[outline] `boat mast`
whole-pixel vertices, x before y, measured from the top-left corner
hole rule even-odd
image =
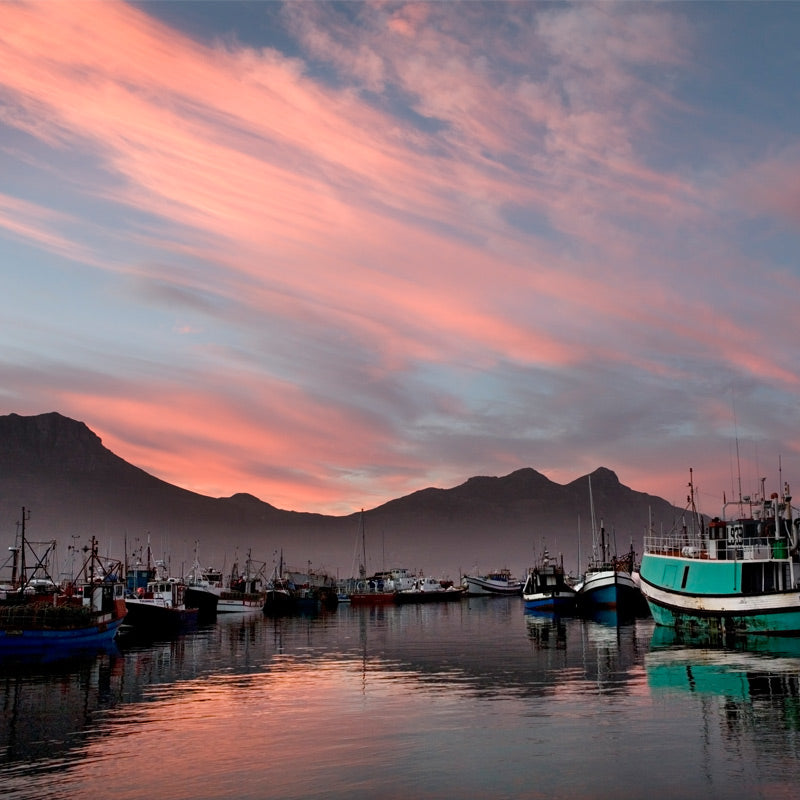
[[[598,557],[597,551],[598,543],[596,522],[593,499],[591,479],[591,475],[588,476],[589,488],[590,512],[591,519],[592,541],[592,557],[596,562]]]
[[[362,507],[360,520],[361,524],[362,553],[362,562],[359,568],[359,575],[363,580],[366,576],[366,562],[365,539],[364,511]]]
[[[21,519],[20,540],[21,544],[20,551],[20,569],[19,576],[20,586],[23,586],[27,582],[26,559],[25,554],[26,550],[25,531],[25,523],[28,518],[29,520],[30,512],[23,506],[21,510]]]
[[[601,518],[599,530],[600,534],[600,548],[602,563],[606,564],[608,561],[607,547],[603,520]]]
[[[693,470],[690,466],[690,476],[689,487],[690,493],[689,498],[690,507],[692,515],[692,529],[693,539],[697,540],[702,538],[704,532],[704,528],[701,517],[696,506],[693,478]],[[739,503],[741,504],[742,500],[741,495],[741,485],[739,488],[740,492]]]

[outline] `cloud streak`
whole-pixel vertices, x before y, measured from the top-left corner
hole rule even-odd
[[[681,492],[690,465],[722,491],[729,482],[733,401],[742,435],[787,464],[800,462],[796,407],[798,393],[797,248],[797,119],[762,114],[756,127],[734,104],[725,107],[727,120],[744,120],[740,137],[713,122],[697,91],[731,95],[726,62],[703,63],[710,37],[738,37],[714,9],[644,4],[255,4],[265,34],[242,27],[234,9],[223,5],[25,4],[6,5],[0,55],[0,248],[14,266],[2,368],[11,377],[1,394],[9,412],[59,411],[86,421],[119,455],[171,482],[212,495],[248,491],[284,508],[345,513],[421,488],[531,466],[565,482],[603,464],[635,488],[670,498],[670,486]],[[768,54],[777,71],[783,54]]]

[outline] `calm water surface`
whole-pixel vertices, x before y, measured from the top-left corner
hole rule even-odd
[[[381,609],[340,607],[335,613],[314,618],[222,617],[214,624],[168,642],[123,645],[119,651],[77,664],[22,669],[0,665],[0,793],[5,800],[78,797],[264,800],[268,798],[615,798],[795,798],[800,774],[800,642],[755,642],[736,649],[676,641],[648,618],[618,625],[614,619],[580,620],[526,615],[519,598],[485,598],[440,605],[403,606]]]

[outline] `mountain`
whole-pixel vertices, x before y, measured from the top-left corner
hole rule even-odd
[[[271,564],[281,549],[287,562],[301,569],[310,566],[345,577],[355,573],[364,547],[369,571],[396,565],[454,578],[473,569],[485,571],[506,565],[521,575],[546,546],[552,555],[563,553],[566,568],[576,573],[584,567],[592,548],[589,477],[598,526],[602,518],[608,538],[620,553],[632,546],[641,554],[643,533],[650,518],[655,529],[670,529],[684,512],[662,499],[622,486],[613,470],[602,467],[568,484],[558,485],[529,467],[502,477],[474,477],[451,489],[426,488],[364,512],[364,536],[362,545],[360,513],[341,517],[281,510],[246,493],[215,499],[173,486],[126,462],[103,446],[101,439],[84,424],[54,412],[36,416],[0,415],[0,546],[13,545],[22,506],[31,511],[25,533],[33,541],[58,540],[59,556],[66,563],[68,547],[85,545],[93,534],[99,539],[101,551],[121,559],[126,549],[130,555],[149,540],[157,557],[169,557],[174,574],[190,568],[197,542],[202,563],[228,568],[237,552],[241,561],[250,549],[253,558]]]

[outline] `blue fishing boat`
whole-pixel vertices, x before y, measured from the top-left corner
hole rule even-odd
[[[525,611],[550,611],[555,613],[566,614],[572,613],[575,609],[576,601],[576,589],[568,583],[562,562],[558,563],[551,559],[547,550],[545,550],[538,564],[529,571],[522,592]]]
[[[576,601],[578,609],[583,613],[590,614],[600,610],[612,609],[624,616],[634,616],[641,604],[641,593],[632,576],[634,568],[635,554],[632,547],[628,553],[621,557],[611,555],[611,548],[601,519],[599,527],[595,524],[595,518],[591,484],[591,477],[589,477],[589,489],[593,544],[592,556],[582,579],[576,586]]]
[[[723,502],[722,514],[705,524],[695,505],[691,470],[688,501],[690,523],[665,535],[647,534],[640,569],[640,587],[657,624],[683,631],[703,631],[724,635],[756,634],[800,635],[800,564],[798,550],[800,519],[794,518],[789,484],[785,483],[782,496],[774,492],[767,498],[763,482],[759,496],[740,496],[737,501]]]
[[[29,546],[25,536],[25,522],[29,516],[23,507],[21,542],[11,550],[20,558],[19,569],[15,563],[13,582],[4,588],[0,602],[0,661],[39,659],[43,661],[52,661],[102,650],[111,644],[126,613],[120,563],[101,559],[98,555],[98,542],[92,537],[85,561],[75,578],[58,585],[49,576],[34,578],[35,573],[41,574],[45,563],[42,558],[35,558],[35,567],[29,572],[25,565],[25,553]]]
[[[583,579],[576,587],[577,604],[582,611],[590,613],[599,609],[612,609],[624,614],[634,615],[639,606],[640,590],[633,579],[627,559],[613,559],[594,562],[590,562]]]

